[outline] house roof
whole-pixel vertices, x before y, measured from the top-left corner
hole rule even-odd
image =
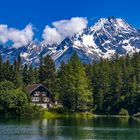
[[[46,90],[50,91],[42,84],[31,84],[33,85],[29,85],[25,88],[28,93],[30,93],[37,88],[41,86],[43,86]]]

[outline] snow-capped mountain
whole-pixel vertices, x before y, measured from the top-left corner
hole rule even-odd
[[[140,31],[136,29],[127,23],[122,19],[117,19],[113,17],[109,17],[107,20],[107,18],[103,18],[98,21],[94,26],[88,28],[77,34],[71,38],[68,38],[63,41],[57,48],[61,53],[61,55],[57,58],[54,60],[59,64],[62,60],[66,61],[70,57],[72,50],[77,52],[81,60],[85,61],[86,62],[90,62],[93,60],[97,60],[100,58],[109,58],[116,53],[120,55],[124,55],[128,53],[133,53],[140,50]]]
[[[83,62],[88,63],[92,62],[94,60],[98,60],[101,58],[108,58],[112,57],[116,52],[120,55],[124,55],[128,53],[131,54],[137,51],[137,52],[140,51],[140,30],[136,29],[130,25],[122,19],[113,17],[108,17],[110,18],[102,18],[94,25],[85,29],[82,31],[69,38],[64,39],[59,45],[48,45],[41,43],[37,43],[35,42],[25,47],[22,47],[18,49],[10,47],[0,46],[0,52],[1,52],[4,59],[5,60],[9,58],[11,62],[18,56],[19,52],[21,57],[22,57],[23,63],[29,63],[34,65],[38,65],[39,63],[40,56],[44,56],[48,54],[52,57],[55,62],[56,66],[59,67],[62,61],[67,62],[70,57],[72,56],[73,52],[77,52],[77,53],[79,57]]]

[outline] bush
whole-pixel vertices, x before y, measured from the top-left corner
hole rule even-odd
[[[0,90],[4,90],[3,91],[15,89],[15,86],[12,82],[8,81],[2,81],[4,82],[0,82]]]
[[[1,115],[8,116],[18,116],[22,115],[22,113],[24,109],[24,108],[28,103],[28,99],[25,93],[20,89],[13,89],[9,90],[5,89],[6,90],[0,90],[0,111]]]
[[[67,112],[67,110],[62,107],[59,107],[58,106],[51,108],[50,111],[53,112],[60,114],[63,114]]]
[[[122,107],[119,113],[119,115],[124,116],[129,116],[129,114],[127,110],[128,109],[124,109]]]
[[[41,118],[43,115],[45,111],[41,106],[35,105],[31,103],[28,103],[25,107],[23,113],[22,111],[22,116],[33,118],[37,118],[35,117]]]

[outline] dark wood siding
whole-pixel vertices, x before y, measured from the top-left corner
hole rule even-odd
[[[38,103],[51,103],[52,98],[51,95],[50,91],[49,91],[43,86],[39,86],[39,87],[32,91],[31,94],[30,94],[32,99],[31,98],[32,101]],[[34,101],[32,100],[33,98],[35,99],[39,99],[39,101]]]

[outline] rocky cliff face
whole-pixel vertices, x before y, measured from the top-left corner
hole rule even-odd
[[[0,46],[0,51],[4,59],[4,60],[9,59],[11,63],[20,53],[23,63],[27,63],[36,66],[39,64],[39,60],[41,55],[44,56],[48,54],[51,55],[57,67],[59,67],[62,61],[67,62],[73,53],[73,52],[77,52],[78,55],[82,62],[89,63],[94,60],[98,60],[101,58],[108,58],[112,57],[115,53],[119,54],[120,56],[133,53],[140,50],[140,31],[136,29],[130,25],[122,19],[113,17],[108,17],[110,18],[102,18],[94,25],[85,29],[82,31],[69,38],[64,39],[59,45],[53,44],[55,45],[48,45],[40,43],[33,42],[29,45],[25,47],[18,48],[18,49],[11,47],[4,46]]]

